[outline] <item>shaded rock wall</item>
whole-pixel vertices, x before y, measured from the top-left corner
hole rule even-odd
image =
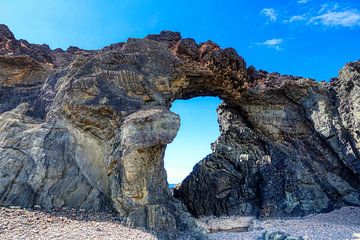
[[[65,51],[16,39],[5,25],[0,26],[0,205],[40,206],[46,209],[65,207],[117,211],[128,225],[146,228],[165,238],[177,237],[181,234],[198,239],[202,230],[196,225],[188,211],[195,215],[260,214],[264,216],[283,215],[300,215],[327,210],[347,204],[360,205],[358,111],[358,62],[348,65],[333,85],[318,83],[313,80],[272,74],[246,67],[245,61],[232,49],[222,49],[213,42],[197,43],[191,39],[184,39],[177,33],[165,31],[158,35],[150,35],[143,39],[130,39],[125,43],[114,44],[97,51],[89,51],[71,47]],[[175,99],[187,99],[197,96],[218,96],[225,101],[219,108],[220,137],[213,147],[213,153],[200,162],[175,194],[182,202],[174,198],[168,190],[163,159],[166,145],[174,139],[179,127],[179,117],[168,110]]]

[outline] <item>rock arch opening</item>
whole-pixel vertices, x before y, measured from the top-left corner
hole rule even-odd
[[[196,97],[186,100],[177,100],[172,103],[171,111],[179,115],[181,120],[180,124],[180,128],[174,141],[170,144],[168,144],[165,154],[165,159],[164,159],[168,182],[171,188],[180,183],[189,175],[196,163],[197,163],[207,155],[211,153],[211,143],[215,141],[220,134],[216,110],[222,101],[217,97]]]

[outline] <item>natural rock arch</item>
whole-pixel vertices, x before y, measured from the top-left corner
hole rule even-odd
[[[202,96],[189,99],[179,99],[174,101],[171,106],[170,110],[180,116],[180,128],[173,142],[167,145],[164,159],[164,163],[167,174],[168,183],[171,190],[180,184],[190,173],[199,160],[211,153],[211,145],[220,135],[217,110],[222,101],[217,97]]]
[[[97,51],[87,51],[72,47],[65,51],[59,49],[51,50],[45,45],[35,45],[15,38],[5,25],[0,25],[0,129],[0,204],[30,207],[36,204],[48,208],[69,207],[102,210],[115,209],[129,225],[142,226],[168,238],[189,230],[194,238],[200,238],[201,230],[192,219],[183,204],[171,196],[167,187],[163,162],[164,148],[176,135],[179,125],[179,117],[168,110],[172,101],[199,96],[218,96],[225,102],[218,111],[222,132],[211,154],[198,164],[181,186],[176,195],[195,216],[215,214],[260,214],[264,216],[287,215],[299,215],[324,211],[347,204],[360,205],[360,171],[358,130],[359,126],[359,62],[347,65],[333,85],[318,83],[313,80],[265,72],[246,67],[244,60],[232,49],[223,49],[211,42],[197,44],[191,39],[181,39],[180,34],[166,31],[158,35],[150,35],[143,39],[130,39],[125,43],[114,44]]]

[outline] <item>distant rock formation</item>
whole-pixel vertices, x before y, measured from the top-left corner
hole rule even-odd
[[[360,113],[360,62],[347,64],[333,83],[320,83],[308,79],[258,71],[251,67],[247,68],[244,60],[232,49],[222,49],[213,42],[197,43],[191,39],[182,39],[179,33],[165,31],[157,35],[150,35],[143,39],[130,39],[125,43],[114,44],[97,51],[89,51],[71,47],[66,51],[59,49],[52,50],[46,45],[31,44],[24,40],[17,40],[5,25],[0,26],[0,204],[28,207],[39,205],[46,209],[69,207],[102,211],[115,210],[123,217],[128,225],[142,227],[157,233],[159,237],[170,239],[181,235],[198,239],[202,237],[202,232],[190,215],[231,215],[292,216],[325,211],[345,205],[360,205],[360,135],[359,131]],[[192,172],[175,192],[176,199],[171,195],[167,185],[163,159],[166,145],[174,139],[179,128],[180,118],[169,110],[173,100],[191,98],[199,96],[218,96],[224,101],[218,109],[221,135],[213,145],[213,153],[197,164]]]

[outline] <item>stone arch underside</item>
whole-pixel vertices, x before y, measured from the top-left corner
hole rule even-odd
[[[69,207],[102,210],[116,210],[127,224],[146,228],[168,238],[186,232],[196,238],[201,237],[201,230],[190,216],[219,215],[295,216],[325,211],[345,205],[360,205],[359,114],[359,62],[348,64],[333,84],[318,83],[310,79],[283,75],[247,68],[244,60],[232,49],[222,49],[211,41],[199,44],[191,39],[182,39],[179,34],[165,31],[158,35],[150,35],[143,39],[130,39],[125,43],[115,44],[97,51],[87,51],[72,47],[67,50],[51,50],[45,46],[19,42],[10,34],[1,35],[0,41],[12,42],[17,50],[2,46],[0,61],[0,182],[0,204],[5,205],[18,205],[28,207],[41,204],[44,208]],[[166,145],[174,139],[179,127],[179,117],[168,109],[174,100],[191,98],[198,96],[219,96],[224,102],[218,109],[221,134],[213,146],[213,153],[201,160],[175,193],[176,200],[168,191],[163,160]],[[0,33],[9,31],[2,25]]]

